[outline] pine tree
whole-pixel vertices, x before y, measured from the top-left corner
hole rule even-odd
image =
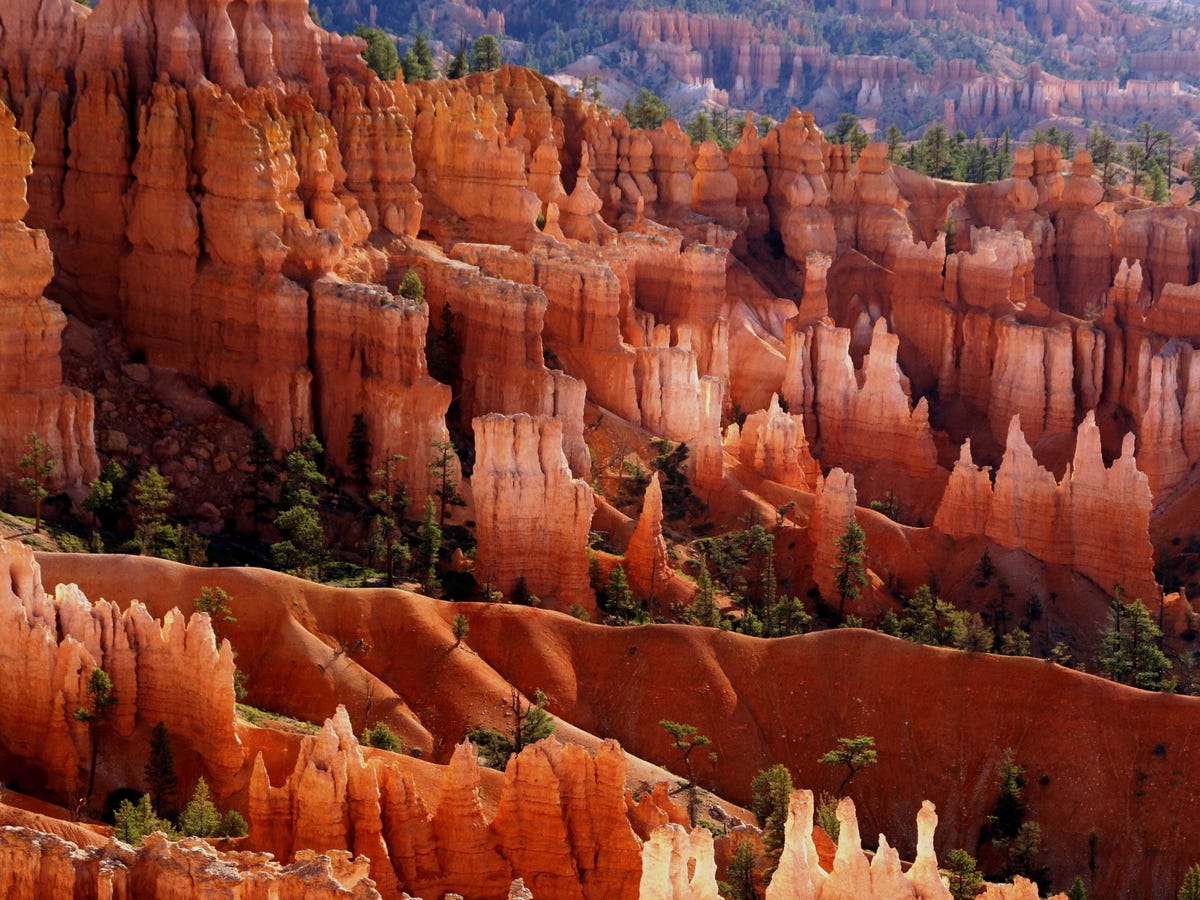
[[[324,449],[314,435],[310,435],[298,448],[289,454],[286,461],[288,477],[284,487],[282,504],[286,508],[277,516],[275,524],[284,538],[271,546],[273,561],[282,568],[296,570],[305,578],[310,567],[316,567],[318,579],[327,554],[327,541],[318,511],[317,492],[327,484],[326,478],[320,471],[317,459]]]
[[[1177,900],[1200,900],[1200,864],[1196,864],[1189,868],[1185,875],[1177,895]]]
[[[828,751],[817,760],[820,765],[845,766],[847,773],[840,784],[836,794],[843,797],[845,791],[853,777],[860,771],[877,763],[877,754],[874,737],[869,735],[858,735],[852,738],[838,737],[838,746]]]
[[[89,492],[82,505],[92,516],[94,524],[111,530],[116,528],[120,516],[126,507],[129,488],[128,475],[116,460],[108,460],[96,479],[89,483]]]
[[[499,44],[495,37],[491,35],[482,35],[472,44],[470,68],[471,72],[480,72],[493,71],[499,69],[501,65],[501,52]]]
[[[627,101],[622,111],[631,127],[649,130],[655,129],[661,126],[665,119],[671,116],[670,107],[659,97],[647,88],[641,88],[636,96]]]
[[[685,132],[693,143],[700,143],[707,140],[716,141],[717,137],[716,131],[710,118],[705,110],[701,108],[686,125]]]
[[[904,139],[903,134],[895,124],[888,125],[885,135],[885,141],[887,145],[887,153],[886,157],[889,162],[894,164],[898,162],[901,149]]]
[[[406,83],[429,80],[435,77],[432,53],[423,34],[418,34],[402,59],[401,65]]]
[[[73,714],[74,720],[87,723],[91,747],[91,752],[87,786],[81,802],[85,806],[90,802],[94,791],[96,770],[98,761],[100,740],[102,728],[107,721],[110,710],[117,700],[110,677],[105,670],[99,667],[94,667],[89,674],[86,687],[89,701],[88,708],[77,708]]]
[[[710,627],[719,627],[721,622],[721,613],[715,602],[715,592],[713,583],[708,571],[707,560],[704,556],[700,558],[700,570],[696,580],[697,587],[693,601],[685,613],[686,620],[692,624]]]
[[[696,726],[663,719],[658,723],[670,736],[676,749],[680,753],[687,775],[687,782],[684,787],[688,796],[687,806],[690,824],[695,827],[696,822],[696,811],[698,804],[698,791],[695,774],[695,762],[692,758],[693,752],[698,748],[712,743],[709,737],[699,733]],[[715,763],[715,753],[709,756]]]
[[[370,495],[370,501],[377,511],[375,522],[379,537],[382,541],[385,559],[385,574],[388,587],[394,586],[395,565],[398,558],[405,564],[408,559],[408,550],[399,540],[399,526],[405,517],[410,501],[406,485],[396,476],[396,468],[407,458],[400,454],[395,454],[386,461],[384,468],[376,471],[374,476],[381,484]]]
[[[855,520],[850,518],[843,533],[837,541],[837,562],[835,568],[835,583],[839,601],[839,620],[845,619],[845,605],[847,600],[856,600],[868,582],[865,558],[865,533]]]
[[[178,780],[175,769],[169,734],[164,722],[160,721],[156,725],[151,734],[149,758],[144,771],[149,790],[148,797],[156,813],[165,817],[172,815],[175,809]]]
[[[451,440],[434,440],[431,445],[433,453],[427,467],[435,483],[434,494],[438,499],[438,527],[444,529],[447,507],[450,506],[464,507],[466,503],[458,491],[458,485],[455,448]]]
[[[460,646],[469,633],[470,629],[469,620],[463,615],[459,614],[454,617],[452,624],[452,633],[455,639],[454,649]]]
[[[432,497],[427,498],[424,517],[420,530],[420,540],[416,562],[418,575],[421,580],[422,593],[434,597],[440,590],[440,583],[438,579],[437,568],[442,536],[442,531],[437,521]]]
[[[446,72],[446,78],[453,80],[461,79],[466,76],[469,70],[468,65],[465,38],[460,41],[459,50],[451,57],[447,65]]]
[[[1088,897],[1086,887],[1082,877],[1077,875],[1069,887],[1066,895],[1068,900],[1087,900]],[[1200,892],[1195,896],[1195,900],[1200,900]]]
[[[373,727],[364,729],[360,739],[362,745],[397,753],[403,752],[403,746],[400,740],[385,722],[376,722]]]
[[[1107,627],[1102,635],[1099,665],[1105,676],[1115,681],[1147,690],[1169,690],[1174,686],[1168,677],[1170,662],[1158,645],[1162,633],[1140,600],[1125,604],[1118,589],[1114,589]]]
[[[192,837],[210,837],[217,833],[221,825],[221,816],[211,799],[209,786],[202,776],[198,781],[191,799],[186,806],[180,818],[180,829],[184,835]]]
[[[794,788],[790,773],[786,766],[776,764],[758,773],[751,783],[752,799],[751,807],[762,823],[764,854],[768,861],[765,876],[766,883],[770,882],[782,852],[791,794]]]
[[[975,859],[964,849],[954,849],[947,855],[942,866],[948,876],[948,886],[953,900],[971,900],[976,897],[984,882]]]
[[[49,495],[50,480],[58,466],[58,462],[36,433],[32,432],[25,436],[26,451],[19,460],[18,467],[27,474],[19,479],[18,484],[33,504],[35,517],[35,533],[40,533],[42,506],[43,502]]]
[[[159,831],[171,836],[175,834],[169,822],[158,817],[153,809],[149,795],[142,795],[136,804],[127,799],[122,800],[114,814],[113,837],[135,847],[140,845],[146,835]]]
[[[360,26],[355,30],[355,35],[366,40],[367,46],[363,51],[362,56],[367,65],[383,81],[392,81],[400,64],[399,56],[395,43],[378,27],[368,28]]]
[[[135,524],[135,537],[143,555],[163,555],[174,536],[173,529],[167,523],[167,512],[175,500],[170,485],[155,466],[151,466],[132,486],[131,516]]]
[[[757,868],[757,860],[750,840],[738,839],[725,873],[725,880],[719,883],[721,895],[729,900],[757,900],[758,895]]]

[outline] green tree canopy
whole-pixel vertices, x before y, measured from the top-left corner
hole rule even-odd
[[[671,116],[671,109],[664,101],[653,92],[646,88],[642,88],[635,97],[627,101],[622,112],[633,128],[654,129],[660,127],[666,119]]]
[[[382,29],[375,27],[370,28],[359,26],[354,33],[365,40],[368,44],[361,55],[369,68],[385,81],[392,81],[400,64],[399,55],[395,44]]]
[[[858,735],[854,737],[838,737],[838,745],[821,756],[817,762],[822,765],[844,766],[848,771],[837,790],[838,796],[844,796],[844,792],[853,777],[860,771],[877,763],[877,754],[874,737],[870,735]]]
[[[432,53],[423,34],[417,34],[412,43],[406,51],[400,63],[406,83],[430,80],[435,77],[436,72],[433,62]]]
[[[480,72],[493,71],[499,69],[501,65],[501,51],[497,39],[491,35],[482,35],[472,44],[471,51],[470,68],[471,72]]]

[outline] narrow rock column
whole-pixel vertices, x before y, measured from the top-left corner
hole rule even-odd
[[[473,420],[476,443],[476,460],[471,480],[477,526],[476,581],[509,595],[522,578],[526,589],[554,608],[565,610],[574,602],[593,610],[594,598],[588,581],[587,537],[595,507],[592,489],[586,482],[572,477],[563,449],[563,422],[544,416],[490,414]]]

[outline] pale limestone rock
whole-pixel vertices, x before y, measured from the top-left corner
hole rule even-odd
[[[766,892],[766,900],[820,900],[823,886],[828,876],[819,864],[816,847],[812,836],[813,826],[814,800],[812,792],[807,789],[793,792],[789,800],[789,809],[785,829],[785,842],[775,874]]]
[[[873,895],[871,867],[861,847],[861,840],[853,801],[848,797],[843,797],[838,803],[836,814],[839,825],[839,834],[833,870],[824,884],[820,893],[821,900],[854,900]]]
[[[950,900],[950,893],[940,878],[934,847],[934,836],[938,821],[934,805],[928,801],[924,801],[917,815],[917,827],[918,833],[916,858],[907,875],[917,898],[921,900]]]

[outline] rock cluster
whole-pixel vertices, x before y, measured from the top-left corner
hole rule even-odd
[[[1126,435],[1120,457],[1108,468],[1102,459],[1100,434],[1090,411],[1078,428],[1073,461],[1060,481],[1036,462],[1017,416],[1011,420],[1005,453],[993,485],[988,471],[973,464],[970,444],[965,442],[934,520],[934,527],[954,537],[983,534],[1002,547],[1018,548],[1043,561],[1070,566],[1106,589],[1119,584],[1129,595],[1149,602],[1159,599],[1160,589],[1154,580],[1152,547],[1147,536],[1152,505],[1149,480],[1137,467],[1133,455],[1133,435]]]

